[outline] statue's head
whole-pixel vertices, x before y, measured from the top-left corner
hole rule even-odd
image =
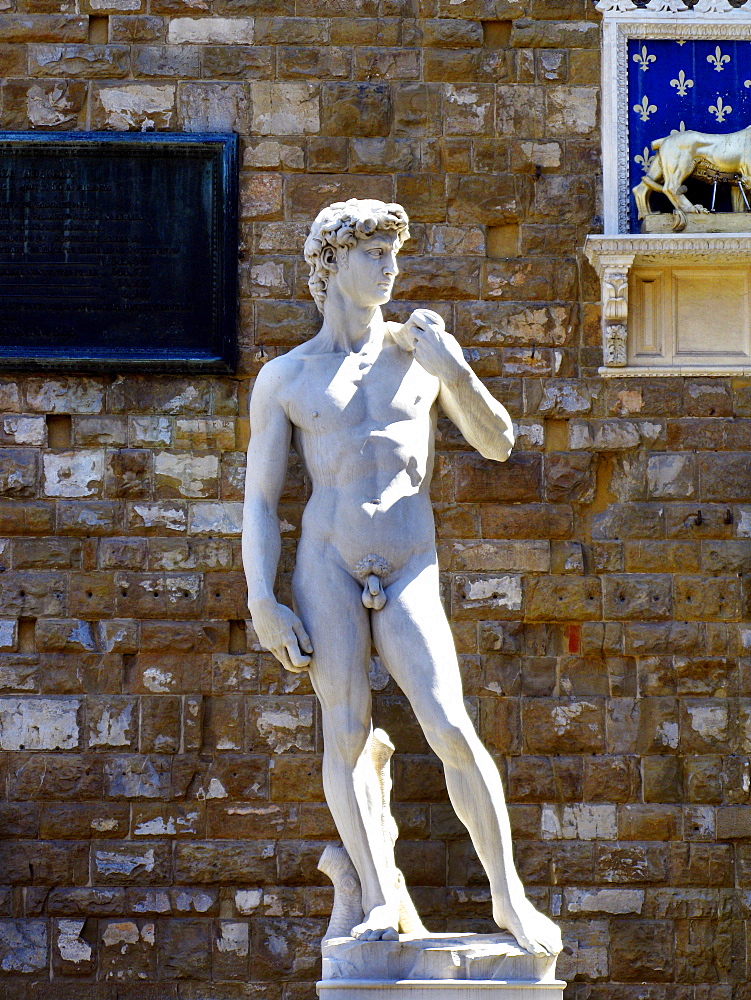
[[[359,239],[367,239],[379,230],[395,232],[395,250],[399,250],[405,241],[410,237],[406,212],[400,205],[371,199],[350,199],[345,202],[337,202],[322,210],[314,221],[304,247],[305,258],[310,267],[309,288],[319,310],[323,314],[330,272],[340,249],[345,251],[354,246]]]

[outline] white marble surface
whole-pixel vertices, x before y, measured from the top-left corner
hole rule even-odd
[[[485,935],[471,933],[445,934],[401,935],[398,941],[360,941],[351,937],[329,939],[323,946],[323,980],[428,981],[479,981],[535,983],[555,983],[556,957],[533,955],[521,948],[509,933]]]

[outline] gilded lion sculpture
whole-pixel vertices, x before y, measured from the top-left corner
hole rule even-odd
[[[691,130],[674,132],[668,136],[653,141],[650,146],[656,153],[645,175],[633,191],[640,220],[651,214],[650,197],[652,192],[664,193],[673,205],[675,218],[674,231],[685,229],[687,213],[709,213],[709,208],[699,204],[692,204],[686,196],[685,181],[692,176],[711,183],[723,182],[732,184],[732,203],[734,213],[750,209],[747,191],[751,191],[751,125],[737,132],[728,134],[710,134]]]

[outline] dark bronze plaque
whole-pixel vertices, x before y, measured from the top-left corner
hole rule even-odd
[[[0,366],[21,368],[116,369],[232,371],[235,358],[237,235],[237,143],[235,135],[96,133],[26,133],[0,133]]]

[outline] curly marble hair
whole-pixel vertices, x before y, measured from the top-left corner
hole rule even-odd
[[[325,259],[327,249],[352,248],[358,240],[370,237],[378,230],[396,231],[395,250],[399,250],[410,237],[406,212],[400,205],[369,199],[350,199],[345,202],[337,202],[322,210],[314,221],[304,247],[304,256],[310,267],[309,288],[319,311],[323,313],[330,269]]]

